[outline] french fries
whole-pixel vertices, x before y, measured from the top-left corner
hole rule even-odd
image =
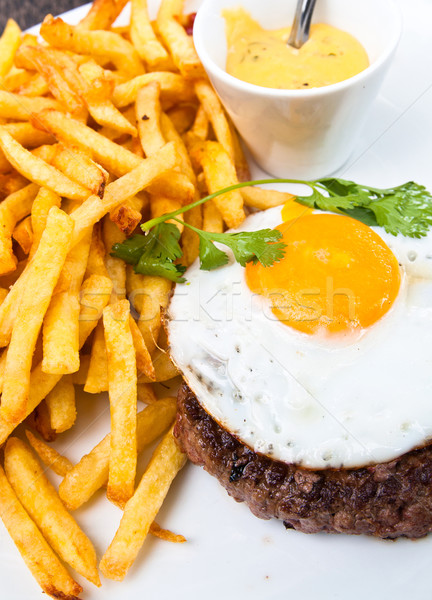
[[[135,350],[129,323],[129,301],[121,300],[116,303],[104,309],[103,318],[108,368],[108,388],[110,401],[111,419],[111,441],[107,495],[109,499],[123,506],[133,494],[137,459],[136,422],[137,390],[137,379]]]
[[[47,542],[18,499],[5,475],[3,468],[0,465],[0,512],[2,520],[28,567],[44,592],[50,596],[67,600],[77,600],[78,595],[82,592],[82,587],[76,582],[72,578],[51,549]]]
[[[100,569],[106,577],[117,580],[122,580],[135,559],[143,543],[151,525],[168,491],[173,479],[186,462],[186,456],[179,449],[176,443],[171,429],[165,436],[155,451],[135,493],[126,505],[119,528],[113,540],[101,560]]]
[[[146,0],[132,0],[130,25],[113,26],[127,0],[94,0],[86,17],[76,26],[48,14],[41,27],[41,37],[21,33],[15,22],[9,21],[0,40],[0,360],[0,445],[5,445],[4,460],[6,475],[0,465],[0,515],[41,588],[52,597],[74,600],[82,591],[59,560],[66,562],[94,584],[100,585],[93,545],[68,512],[80,508],[105,487],[107,498],[125,511],[118,530],[99,564],[107,578],[123,579],[148,534],[179,544],[186,540],[153,522],[172,481],[187,459],[175,444],[173,429],[177,404],[174,397],[158,398],[163,384],[179,375],[170,357],[163,322],[173,283],[162,277],[143,275],[112,254],[112,246],[137,233],[141,222],[180,209],[178,226],[183,254],[182,264],[189,265],[197,257],[199,238],[185,224],[215,232],[240,225],[245,215],[244,205],[259,209],[285,202],[286,195],[248,188],[215,198],[212,202],[183,212],[183,207],[210,192],[246,179],[249,170],[234,130],[200,64],[189,32],[191,19],[183,13],[183,0],[161,0],[156,22],[150,19]],[[80,427],[80,400],[75,386],[84,386],[83,394],[108,393],[111,413],[111,430],[87,455],[74,457],[76,465],[56,450],[57,441]],[[58,495],[27,443],[12,435],[22,422],[38,431],[42,439],[26,430],[27,440],[44,465],[62,478]],[[159,443],[137,488],[135,484],[137,456],[153,442]],[[106,501],[101,493],[94,503]],[[146,407],[137,413],[138,401]],[[85,431],[76,432],[78,441]]]
[[[27,286],[23,292],[20,309],[26,317],[19,320],[14,327],[7,354],[0,414],[2,418],[11,423],[18,423],[24,418],[29,392],[31,363],[33,353],[45,313],[65,260],[72,235],[73,225],[72,219],[56,207],[52,207],[49,213],[46,227],[33,261],[28,271],[26,282]],[[54,256],[52,252],[52,247],[57,236],[61,236],[63,244],[58,246]],[[44,276],[41,285],[41,272]]]
[[[16,494],[29,514],[52,547],[62,559],[95,585],[100,585],[100,580],[97,572],[95,551],[90,541],[64,507],[54,488],[45,476],[41,467],[28,446],[17,438],[11,437],[6,444],[5,455],[5,468],[6,474]]]
[[[84,456],[71,471],[66,474],[59,488],[59,495],[69,510],[75,510],[90,499],[94,493],[107,483],[110,457],[111,436],[109,433],[90,453]],[[175,398],[166,398],[157,401],[137,414],[137,450],[138,454],[169,428],[175,418],[176,406]]]

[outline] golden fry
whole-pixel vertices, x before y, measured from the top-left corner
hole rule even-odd
[[[111,419],[109,474],[107,496],[111,500],[122,506],[133,495],[137,456],[136,425],[137,388],[136,358],[134,345],[129,323],[129,301],[121,300],[116,303],[104,309],[103,318],[108,367],[108,376]]]
[[[31,249],[33,241],[33,232],[31,226],[31,218],[32,217],[28,216],[19,223],[15,228],[12,234],[12,238],[19,244],[23,252],[28,255]]]
[[[130,36],[137,51],[141,58],[151,70],[171,70],[174,66],[172,61],[168,53],[157,38],[152,27],[148,13],[147,0],[132,0],[131,9]]]
[[[80,28],[89,30],[100,29],[108,29],[120,14],[127,2],[127,0],[95,0],[92,4],[87,15],[80,21],[79,26]]]
[[[57,475],[64,477],[68,471],[72,469],[74,465],[70,460],[60,454],[51,446],[50,446],[35,436],[28,430],[26,430],[26,436],[29,442],[41,460],[46,466],[51,468]]]
[[[72,181],[50,165],[46,164],[44,161],[33,155],[16,141],[4,128],[0,127],[0,145],[9,162],[15,167],[17,171],[32,181],[48,188],[62,196],[77,200],[85,200],[89,195],[89,191],[82,186]]]
[[[70,379],[63,377],[48,395],[45,399],[49,414],[51,427],[57,433],[61,433],[68,430],[74,425],[76,417],[75,390],[74,385]]]
[[[261,210],[265,210],[273,207],[282,205],[288,202],[292,202],[295,198],[295,196],[289,193],[277,191],[272,189],[267,189],[254,186],[253,188],[248,186],[240,189],[240,192],[243,198],[245,205]]]
[[[137,93],[136,106],[136,118],[139,136],[145,155],[149,156],[162,148],[166,143],[160,128],[160,122],[161,110],[159,98],[160,86],[158,82],[153,81],[141,88]]]
[[[63,109],[60,103],[55,100],[48,98],[35,98],[24,96],[1,90],[0,91],[0,117],[19,120],[28,120],[33,113],[37,113],[45,109],[54,109],[62,111]]]
[[[73,580],[65,568],[53,552],[35,524],[29,516],[21,504],[7,479],[3,470],[0,466],[0,515],[5,526],[31,572],[43,591],[50,596],[67,600],[78,600],[78,596],[82,591],[81,586]]]
[[[158,71],[141,75],[127,81],[116,86],[113,95],[112,100],[118,108],[124,107],[136,101],[137,95],[142,86],[154,81],[160,83],[161,98],[166,101],[179,102],[187,102],[195,100],[195,92],[192,86],[180,74],[163,71]]]
[[[188,80],[205,76],[205,72],[196,52],[193,42],[192,37],[187,34],[180,22],[180,17],[182,12],[183,4],[183,0],[162,0],[160,6],[157,17],[157,24],[158,30],[176,65],[182,75]]]
[[[29,184],[29,185],[11,194],[0,203],[0,274],[4,274],[12,271],[16,269],[17,260],[13,253],[11,237],[17,222],[24,218],[30,214],[32,204],[38,192],[39,187],[35,184]]]
[[[78,462],[71,471],[67,473],[59,488],[59,494],[66,506],[71,510],[75,510],[90,499],[96,491],[107,483],[108,477],[110,454],[111,437],[109,433],[105,438]],[[137,452],[139,453],[165,431],[173,422],[176,412],[176,398],[166,398],[158,401],[137,414]]]
[[[46,373],[61,374],[73,373],[78,371],[80,365],[79,350],[79,323],[80,309],[79,294],[86,268],[89,253],[91,237],[89,232],[82,241],[70,250],[66,258],[57,286],[56,292],[51,300],[45,316],[43,327],[43,353],[42,368]]]
[[[40,29],[40,35],[53,47],[60,48],[81,54],[89,55],[106,58],[114,63],[118,69],[131,76],[135,76],[144,72],[144,68],[140,59],[136,51],[130,43],[125,40],[118,34],[106,31],[89,31],[79,27],[75,27],[64,22],[59,18],[55,18],[49,15],[44,20]]]
[[[158,512],[173,480],[186,461],[186,455],[181,452],[176,443],[171,429],[164,437],[156,449],[135,493],[126,505],[119,527],[109,547],[102,558],[100,564],[100,568],[103,574],[110,579],[119,580],[123,579],[136,558],[152,523]]]
[[[6,474],[15,492],[30,516],[35,522],[52,547],[63,560],[75,569],[79,573],[96,585],[100,586],[100,580],[97,572],[95,551],[90,541],[80,528],[72,516],[68,513],[54,488],[46,477],[39,463],[28,446],[18,438],[11,437],[6,444],[5,453],[5,468]]]
[[[84,386],[84,391],[88,393],[98,393],[108,391],[108,368],[106,348],[104,334],[103,323],[101,319],[97,326],[94,334],[89,366]]]
[[[14,423],[20,422],[26,413],[26,408],[29,392],[32,357],[38,335],[55,286],[58,279],[66,257],[72,235],[73,225],[72,219],[56,207],[52,207],[49,213],[46,228],[43,234],[37,251],[29,268],[20,306],[21,319],[17,320],[14,326],[6,360],[5,374],[0,414],[7,421]],[[56,252],[52,253],[52,248],[58,239],[62,240],[61,244],[56,244]]]
[[[93,275],[84,281],[81,290],[81,300],[79,338],[79,347],[81,348],[96,326],[104,308],[110,300],[112,288],[112,284],[108,277]],[[29,415],[40,402],[44,399],[57,383],[60,379],[62,375],[56,375],[43,373],[40,362],[31,372],[29,394],[26,411],[24,418]],[[2,416],[0,410],[0,445],[2,445],[15,428],[16,424],[6,421]]]
[[[13,19],[9,19],[3,32],[0,38],[0,79],[4,77],[10,70],[13,64],[15,54],[21,42],[21,31],[17,23]]]

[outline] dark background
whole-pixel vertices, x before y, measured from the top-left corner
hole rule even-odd
[[[25,29],[40,22],[46,14],[50,13],[56,15],[86,3],[89,0],[0,0],[0,32],[2,32],[8,18],[12,18],[16,20],[21,28]]]

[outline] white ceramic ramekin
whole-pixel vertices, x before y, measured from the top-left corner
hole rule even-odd
[[[345,163],[352,151],[371,104],[377,95],[398,43],[401,31],[401,15],[392,0],[318,0],[313,21],[328,23],[352,34],[364,45],[371,64],[366,70],[347,80],[326,87],[303,90],[281,90],[262,87],[244,82],[226,73],[225,68],[227,49],[224,20],[220,13],[224,8],[242,6],[268,30],[291,25],[297,0],[204,0],[194,22],[194,42],[200,58],[221,100],[260,168],[275,176],[302,179],[316,179],[333,173]]]

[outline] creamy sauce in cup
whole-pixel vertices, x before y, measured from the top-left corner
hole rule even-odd
[[[242,8],[225,9],[223,15],[225,19],[228,48],[226,71],[238,79],[260,86],[281,89],[306,89],[330,85],[347,79],[369,67],[369,60],[365,50],[358,40],[348,33],[326,24],[312,24],[308,41],[298,50],[286,44],[290,33],[290,27],[268,31],[264,29]]]

